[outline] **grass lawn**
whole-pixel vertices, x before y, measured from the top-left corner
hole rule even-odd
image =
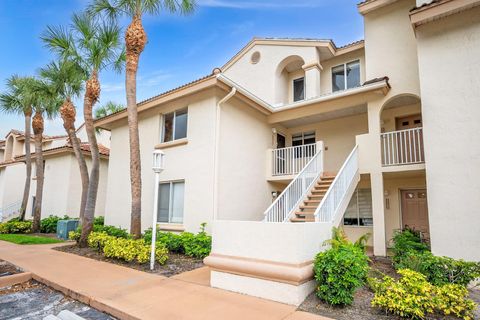
[[[0,234],[0,240],[11,242],[17,244],[22,244],[20,245],[29,244],[46,244],[59,243],[64,241],[62,240],[56,239],[54,238],[34,235],[22,234]]]

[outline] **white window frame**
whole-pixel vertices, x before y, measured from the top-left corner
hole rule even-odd
[[[349,61],[342,64],[334,65],[336,66],[331,67],[331,76],[332,92],[337,92],[346,90],[354,88],[356,88],[357,87],[348,88],[347,84],[348,82],[346,71],[347,67],[347,65],[353,63],[358,62],[359,66],[360,78],[361,76],[361,66],[360,59],[356,59],[356,60]],[[344,89],[342,89],[335,91],[333,89],[333,69],[340,67],[341,66],[343,66],[344,80]],[[361,85],[361,81],[360,79],[360,83]]]
[[[308,131],[298,132],[291,135],[291,144],[293,147],[293,142],[294,136],[301,135],[302,140],[302,144],[300,145],[305,145],[305,135],[308,134],[310,134],[309,135],[313,133],[314,138],[316,144],[316,131],[314,130],[310,131]]]
[[[180,139],[184,139],[188,137],[188,107],[184,107],[186,108],[182,108],[174,110],[174,111],[163,114],[162,113],[161,122],[162,129],[161,136],[161,140],[160,138],[161,143],[170,142],[175,141]],[[181,112],[179,111],[186,111],[187,117],[187,124],[186,137],[177,139],[175,136],[176,122],[176,120],[175,122],[177,112]],[[165,131],[166,127],[165,124],[165,120],[166,116],[172,114],[173,114],[172,133],[172,140],[170,141],[165,141]]]
[[[184,209],[182,213],[182,221],[181,223],[175,222],[171,222],[172,218],[173,208],[173,184],[178,183],[183,183],[184,187],[183,204],[184,206],[185,202],[185,180],[174,180],[170,181],[163,181],[159,182],[159,185],[158,192],[160,192],[160,185],[163,184],[168,184],[170,185],[169,192],[169,199],[168,218],[168,222],[163,222],[159,221],[159,216],[157,216],[157,224],[176,224],[174,225],[182,224],[184,223],[185,215],[185,208],[182,209]],[[158,206],[159,204],[160,203],[155,204]]]
[[[305,76],[301,76],[303,77],[299,77],[292,80],[292,98],[293,102],[297,102],[304,101],[306,96],[306,81]],[[303,87],[304,93],[303,91],[304,96],[303,99],[297,100],[295,100],[295,82],[302,79],[303,79]]]
[[[361,190],[367,189],[370,190],[370,194],[372,193],[371,188],[356,188],[354,192],[354,196],[356,197],[356,205],[357,211],[356,213],[357,223],[356,225],[346,224],[344,223],[345,215],[342,220],[342,224],[344,227],[361,228],[371,228],[373,227],[373,223],[372,225],[360,225],[360,211],[358,203],[359,201],[359,196],[358,191]],[[371,203],[373,207],[373,199],[371,199]],[[373,218],[373,211],[372,214],[372,220]]]

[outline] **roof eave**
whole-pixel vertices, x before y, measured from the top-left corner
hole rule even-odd
[[[434,1],[430,3],[413,9],[410,13],[410,18],[412,26],[415,28],[428,23],[448,16],[457,13],[461,12],[480,5],[480,0],[445,0],[441,1]]]

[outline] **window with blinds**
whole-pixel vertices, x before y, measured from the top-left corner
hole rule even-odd
[[[344,216],[344,225],[351,226],[373,226],[372,207],[372,200],[371,189],[363,188],[361,189],[356,189],[351,199],[347,209]]]

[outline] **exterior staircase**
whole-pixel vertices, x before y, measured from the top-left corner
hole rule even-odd
[[[302,205],[300,205],[294,216],[289,220],[294,223],[309,222],[315,222],[315,212],[331,185],[335,178],[335,176],[328,175],[330,176],[322,176],[312,188],[310,192],[304,201]]]

